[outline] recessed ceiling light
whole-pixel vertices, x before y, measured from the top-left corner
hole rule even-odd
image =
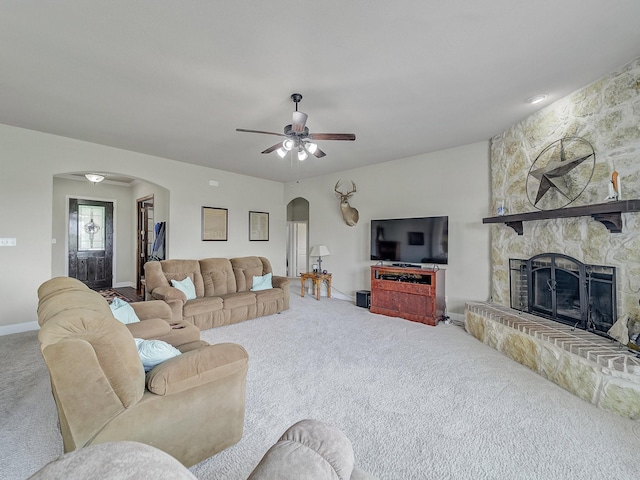
[[[526,100],[526,102],[532,104],[536,104],[541,102],[548,98],[548,94],[539,94],[531,97]]]

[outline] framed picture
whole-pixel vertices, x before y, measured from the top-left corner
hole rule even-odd
[[[249,211],[249,241],[269,241],[269,213],[263,212]]]
[[[228,229],[228,210],[225,208],[208,207],[202,206],[202,241],[227,241]]]

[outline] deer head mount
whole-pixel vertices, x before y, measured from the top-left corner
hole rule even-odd
[[[349,226],[355,226],[359,219],[359,214],[358,210],[350,206],[349,200],[353,195],[356,191],[356,184],[351,180],[352,189],[344,193],[338,189],[342,180],[338,180],[334,188],[335,193],[340,199],[340,207],[344,221]]]

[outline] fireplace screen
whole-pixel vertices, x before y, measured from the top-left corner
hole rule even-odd
[[[510,259],[510,295],[512,308],[534,314],[596,333],[605,334],[616,321],[616,302],[615,267],[584,264],[573,258],[560,254],[548,253],[535,256],[527,260]]]

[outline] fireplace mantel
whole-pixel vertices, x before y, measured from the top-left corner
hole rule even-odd
[[[492,224],[502,223],[507,225],[514,229],[518,235],[523,235],[523,222],[526,221],[587,216],[591,216],[594,220],[601,222],[611,233],[618,233],[622,231],[622,213],[631,212],[640,212],[640,199],[616,201],[598,204],[563,208],[559,209],[528,212],[524,213],[491,217],[483,218],[483,224]]]

